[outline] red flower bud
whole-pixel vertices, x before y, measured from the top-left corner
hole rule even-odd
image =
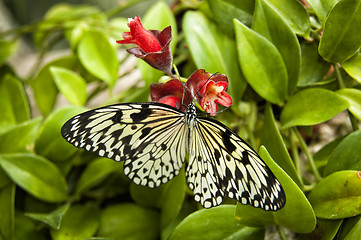
[[[163,71],[169,75],[171,74],[172,60],[172,54],[170,48],[170,43],[172,39],[171,30],[170,26],[166,28],[162,31],[154,30],[146,30],[143,26],[138,16],[136,16],[134,20],[132,19],[130,20],[128,25],[130,29],[130,32],[126,32],[121,35],[125,39],[117,41],[117,43],[122,44],[135,44],[139,46],[134,48],[128,49],[127,51],[137,57],[142,59],[148,63],[148,64],[157,69]]]

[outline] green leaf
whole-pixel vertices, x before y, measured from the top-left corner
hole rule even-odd
[[[324,1],[316,0],[307,0],[307,2],[314,11],[319,20],[323,23],[325,22],[326,18],[331,10],[339,0],[322,0]]]
[[[250,25],[252,22],[252,15],[253,11],[247,11],[235,5],[242,5],[242,3],[247,1],[241,1],[232,3],[231,1],[227,0],[208,0],[209,7],[212,12],[212,15],[217,24],[222,27],[222,31],[226,32],[227,34],[231,36],[234,34],[232,20],[237,19],[246,25]]]
[[[15,40],[10,41],[6,40],[0,40],[0,66],[1,66],[17,51],[19,43],[19,41],[13,41]]]
[[[192,56],[197,68],[204,69],[208,72],[218,73],[226,73],[226,67],[222,57],[221,50],[218,46],[215,38],[212,31],[210,22],[207,19],[203,14],[199,12],[187,11],[183,19],[182,25],[184,30],[185,37]]]
[[[334,150],[326,166],[325,171],[325,175],[328,175],[334,172],[342,170],[361,170],[361,150],[360,146],[361,138],[361,129],[350,134],[342,140]],[[342,159],[342,161],[339,160]]]
[[[118,68],[119,64],[114,47],[110,44],[109,40],[102,32],[98,31],[89,31],[79,43],[78,50],[78,56],[80,61],[85,68],[93,75],[107,83],[111,87],[113,87],[117,79]]]
[[[359,52],[352,57],[346,61],[341,64],[344,70],[354,79],[361,83],[361,55]]]
[[[140,239],[145,240],[153,240],[158,239],[159,233],[159,213],[149,208],[146,208],[135,204],[130,203],[120,204],[110,206],[105,209],[101,214],[99,231],[97,236],[108,237],[114,240],[120,240],[125,239],[132,240],[136,240]]]
[[[222,205],[220,206],[196,211],[184,219],[175,229],[168,240],[174,240],[183,239],[186,235],[188,240],[192,240],[194,239],[201,240],[205,239],[209,240],[224,239],[264,239],[264,229],[244,226],[239,223],[234,215],[235,209],[235,205]]]
[[[0,221],[0,238],[3,239],[13,239],[14,232],[15,214],[15,184],[9,184],[9,185],[0,189],[0,210],[1,214]]]
[[[279,14],[292,29],[295,33],[305,36],[309,35],[310,27],[309,16],[306,10],[299,1],[293,0],[266,0],[272,7]]]
[[[329,70],[331,66],[331,64],[323,60],[323,58],[319,55],[318,50],[318,44],[315,42],[309,43],[304,41],[301,45],[301,49],[302,55],[300,75],[299,77],[298,86],[307,86],[319,81],[324,77]]]
[[[242,71],[248,82],[257,93],[264,98],[273,103],[280,104],[285,100],[287,89],[287,74],[286,67],[279,52],[274,45],[265,38],[247,27],[237,20],[234,20],[238,52],[239,60]]]
[[[286,194],[286,205],[281,209],[275,212],[268,211],[268,212],[258,208],[255,208],[249,205],[243,205],[237,202],[236,217],[239,217],[240,222],[248,226],[260,226],[277,223],[279,225],[284,226],[297,233],[307,233],[312,231],[316,225],[316,218],[310,204],[304,194],[286,173],[278,166],[277,166],[268,153],[266,149],[262,146],[259,152],[261,157],[274,174],[275,176],[280,182]]]
[[[56,166],[46,159],[32,154],[24,153],[20,154],[4,154],[0,155],[0,165],[12,180],[23,189],[35,197],[41,200],[54,203],[66,200],[67,196],[67,186],[64,178]]]
[[[174,179],[164,186],[160,200],[161,216],[160,214],[161,222],[161,229],[165,229],[178,215],[182,207],[184,201],[186,190],[186,184],[185,180],[184,167],[180,172],[178,176],[174,178]]]
[[[343,224],[343,226],[340,232],[339,237],[338,239],[351,240],[357,239],[361,239],[361,217],[360,215],[358,216],[346,219],[345,220]]]
[[[34,142],[42,121],[41,117],[36,118],[19,124],[5,132],[0,133],[0,153],[5,153],[26,152],[30,152],[33,148]]]
[[[351,113],[360,120],[361,120],[361,91],[357,89],[348,88],[344,88],[337,91],[336,93],[339,94],[347,100],[350,104],[349,108],[348,108]]]
[[[308,197],[310,202],[312,205],[317,217],[329,219],[339,219],[346,218],[361,214],[361,210],[359,206],[361,205],[361,186],[360,182],[361,178],[361,171],[353,171],[342,171],[333,173],[320,181],[311,192]]]
[[[100,182],[112,173],[115,172],[122,172],[123,164],[123,162],[118,162],[111,160],[107,158],[98,158],[89,164],[88,164],[86,168],[81,175],[78,182],[77,181],[76,191],[76,195],[79,195],[88,189]]]
[[[313,157],[317,167],[319,170],[319,172],[324,172],[324,169],[334,150],[338,145],[344,138],[344,136],[341,136],[323,146],[319,151],[315,153]]]
[[[64,215],[68,210],[70,205],[69,204],[65,204],[52,212],[48,214],[34,213],[25,213],[25,216],[29,217],[35,220],[37,220],[43,222],[47,224],[54,229],[59,229],[60,227],[61,222]]]
[[[317,219],[317,225],[314,231],[310,232],[312,233],[304,234],[300,235],[300,236],[299,240],[308,240],[312,239],[316,240],[331,240],[336,239],[335,237],[342,223],[342,220],[335,220],[321,219]]]
[[[229,37],[224,33],[214,24],[210,21],[200,12],[187,12],[183,20],[183,26],[186,39],[197,68],[204,69],[208,72],[213,73],[217,73],[215,72],[226,74],[229,79],[229,94],[234,97],[234,102],[237,103],[246,89],[247,83],[239,68],[237,52],[236,51],[236,44],[233,38]],[[196,26],[194,23],[196,21]]]
[[[58,90],[49,71],[50,67],[55,66],[71,69],[75,67],[78,62],[76,57],[73,56],[61,58],[49,63],[42,68],[34,79],[30,82],[34,95],[37,106],[43,115],[48,115],[52,110],[55,104],[58,94]]]
[[[295,126],[306,126],[318,124],[326,121],[330,119],[350,106],[349,105],[348,101],[339,96],[339,95],[328,90],[316,88],[313,88],[300,91],[290,98],[288,102],[285,105],[283,110],[281,114],[281,123],[284,128]]]
[[[0,126],[0,133],[17,124],[26,121],[30,119],[30,112],[29,105],[24,88],[22,84],[18,79],[13,76],[9,74],[0,79],[0,107],[1,111]]]
[[[63,240],[67,239],[71,240],[80,239],[86,239],[92,237],[96,232],[98,228],[99,224],[99,218],[100,212],[98,208],[90,205],[72,205],[66,212],[61,223],[60,229],[58,230],[51,229],[50,232],[53,240]]]
[[[262,0],[257,0],[256,4],[252,29],[260,34],[266,38],[273,43],[281,55],[287,69],[288,79],[288,93],[291,94],[295,89],[297,85],[300,68],[301,60],[301,52],[299,43],[296,36],[286,22],[282,18],[266,1]]]
[[[69,107],[64,107],[53,112],[48,116],[41,128],[38,136],[35,143],[35,151],[36,153],[54,161],[63,161],[68,159],[71,155],[75,153],[76,149],[75,147],[68,143],[62,138],[60,133],[62,125],[68,120],[75,115],[85,110],[85,108],[77,106],[67,106]]]
[[[16,230],[14,235],[14,239],[19,240],[23,239],[30,240],[48,240],[49,238],[49,232],[44,228],[40,228],[38,224],[35,224],[35,221],[28,217],[24,216],[24,214],[18,210],[15,213],[15,228]]]
[[[86,83],[84,79],[79,75],[72,71],[64,68],[58,67],[50,67],[50,71],[55,83],[60,91],[70,103],[77,105],[83,106],[86,102],[87,98],[86,87]]]
[[[142,20],[143,25],[146,29],[155,30],[162,30],[170,25],[172,28],[172,40],[170,44],[172,52],[174,52],[176,47],[177,39],[177,26],[176,21],[174,15],[167,5],[164,1],[159,1],[152,5],[150,9],[148,9]],[[150,84],[155,83],[165,73],[152,67],[142,60],[140,58],[138,61],[138,66],[142,74],[143,79],[146,83],[146,85],[149,89]],[[144,101],[148,101],[146,97]],[[147,97],[149,96],[143,95]]]
[[[360,48],[361,42],[361,32],[358,30],[361,29],[361,2],[358,0],[340,0],[331,11],[327,18],[319,46],[319,53],[324,59],[330,62],[343,62],[350,58]]]
[[[297,172],[290,156],[287,149],[283,139],[280,133],[270,104],[268,103],[266,106],[264,124],[261,131],[261,144],[265,146],[269,152],[272,157],[277,163],[297,184],[300,188],[302,186],[302,182]]]

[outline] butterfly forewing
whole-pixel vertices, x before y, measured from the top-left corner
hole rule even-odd
[[[187,171],[188,181],[194,183],[189,185],[194,190],[196,198],[206,207],[212,207],[218,205],[222,202],[222,196],[226,195],[231,198],[236,199],[243,204],[247,204],[267,210],[275,211],[283,207],[285,203],[285,194],[279,182],[267,166],[254,150],[237,135],[225,126],[216,120],[205,118],[198,118],[192,133],[189,165]],[[201,179],[201,181],[194,181],[194,179]],[[200,146],[202,150],[196,149]],[[204,174],[206,169],[208,174]]]
[[[134,183],[145,186],[154,187],[167,182],[178,174],[185,160],[187,151],[189,155],[189,162],[186,173],[188,184],[195,194],[195,200],[201,203],[204,207],[209,208],[221,204],[225,195],[242,203],[247,204],[267,210],[275,211],[283,207],[285,203],[285,194],[279,182],[254,150],[245,143],[242,139],[221,123],[213,119],[196,117],[196,109],[192,102],[188,107],[188,111],[184,113],[173,107],[159,103],[125,103],[98,108],[78,115],[66,122],[62,128],[62,136],[69,142],[75,146],[118,161],[124,160],[124,172]]]
[[[128,103],[108,106],[92,110],[78,115],[69,120],[62,128],[62,136],[69,142],[79,148],[83,148],[89,151],[94,152],[101,156],[107,157],[117,161],[124,160],[124,172],[131,180],[140,185],[152,187],[156,187],[168,181],[178,174],[184,162],[187,149],[188,135],[188,130],[184,122],[184,113],[174,108],[162,104],[148,103]]]

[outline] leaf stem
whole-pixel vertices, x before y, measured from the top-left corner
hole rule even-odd
[[[295,167],[299,176],[302,182],[302,172],[301,163],[299,157],[298,150],[296,142],[296,138],[294,132],[295,131],[290,131],[290,140],[291,150]]]
[[[309,151],[307,145],[304,140],[300,133],[299,132],[297,128],[292,128],[292,129],[298,140],[300,144],[301,149],[303,150],[307,157],[312,171],[314,174],[315,179],[316,181],[320,181],[322,178],[316,166],[313,158],[311,153]]]
[[[277,229],[281,239],[283,240],[287,240],[287,238],[281,226],[279,225],[277,225]]]

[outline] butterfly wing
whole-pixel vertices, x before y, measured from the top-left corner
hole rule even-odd
[[[204,118],[198,118],[194,128],[191,134],[190,153],[189,163],[186,174],[188,183],[195,195],[195,199],[207,208],[221,204],[224,195],[237,200],[243,204],[249,204],[255,207],[263,209],[267,211],[275,211],[283,207],[285,203],[285,194],[279,182],[269,168],[252,148],[237,135],[224,125],[214,119]]]
[[[159,103],[127,103],[103,107],[85,112],[74,117],[67,121],[62,128],[61,132],[63,137],[70,143],[79,148],[83,148],[104,157],[110,158],[116,161],[124,160],[124,172],[135,184],[151,187],[156,187],[163,183],[167,182],[179,173],[184,161],[187,149],[188,135],[188,129],[185,124],[184,114],[175,108]]]

